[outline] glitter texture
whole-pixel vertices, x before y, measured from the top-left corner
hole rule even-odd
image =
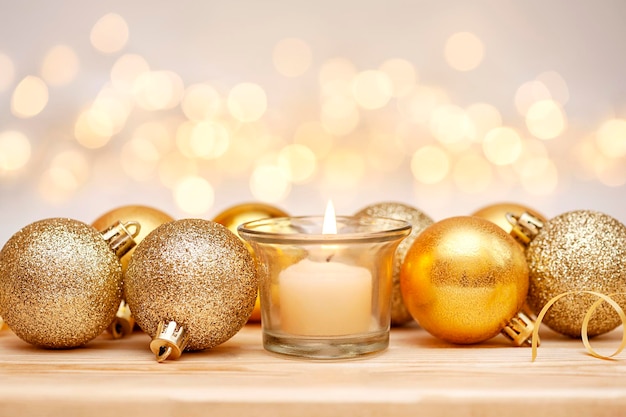
[[[0,313],[14,332],[27,343],[48,348],[68,348],[82,345],[101,334],[114,318],[121,299],[122,274],[119,260],[99,233],[87,224],[71,219],[55,218],[38,221],[28,225],[11,237],[0,252]]]
[[[211,348],[225,342],[240,330],[248,319],[254,306],[258,285],[254,261],[244,243],[224,226],[207,220],[195,219],[183,219],[164,224],[155,229],[137,246],[126,273],[124,287],[127,301],[139,326],[151,336],[155,337],[160,322],[176,321],[190,335],[186,350],[199,350]]]
[[[547,302],[555,296],[568,291],[591,290],[609,295],[613,293],[626,292],[626,226],[608,215],[594,211],[580,210],[562,214],[548,221],[538,234],[530,243],[526,253],[530,271],[530,281],[528,304],[534,312],[538,313]],[[573,337],[580,337],[582,322],[585,314],[596,298],[587,294],[569,296],[555,303],[545,316],[543,323],[559,333]],[[607,303],[603,303],[596,311],[588,326],[588,335],[593,336],[608,332],[621,324],[620,318]],[[617,296],[613,298],[624,307],[624,298]]]
[[[358,217],[364,216],[390,218],[409,222],[412,226],[411,232],[405,239],[401,241],[396,250],[393,265],[393,279],[391,301],[391,325],[396,326],[401,326],[413,320],[403,301],[402,294],[400,287],[400,269],[408,251],[417,236],[427,227],[434,223],[431,218],[419,210],[415,208],[405,204],[394,202],[385,202],[370,205],[357,212],[355,216]]]
[[[524,305],[528,289],[528,269],[522,248],[516,241],[498,226],[485,219],[467,216],[450,218],[440,221],[425,229],[415,240],[407,254],[401,270],[401,288],[407,308],[424,329],[438,338],[454,343],[467,344],[482,342],[496,336]]]

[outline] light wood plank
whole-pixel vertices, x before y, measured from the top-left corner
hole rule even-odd
[[[511,347],[502,336],[476,346],[455,346],[437,340],[416,326],[392,330],[390,347],[385,353],[358,360],[330,362],[320,362],[290,359],[267,352],[262,348],[260,326],[248,325],[231,340],[212,350],[184,354],[180,360],[157,364],[148,348],[149,337],[139,331],[123,340],[112,340],[105,334],[82,348],[59,351],[37,349],[23,342],[9,331],[0,332],[0,415],[127,416],[136,417],[152,415],[179,416],[212,415],[231,416],[418,416],[603,416],[626,415],[626,364],[625,360],[603,361],[587,355],[581,342],[544,331],[537,361],[530,362],[530,349]],[[622,329],[593,340],[594,347],[606,354],[618,347]]]

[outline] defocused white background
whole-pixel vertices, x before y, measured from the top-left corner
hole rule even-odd
[[[327,199],[332,198],[339,214],[351,214],[371,203],[395,199],[416,206],[435,219],[466,214],[491,203],[511,201],[527,205],[549,217],[574,209],[597,209],[626,222],[626,56],[624,52],[626,6],[625,2],[519,1],[226,1],[0,1],[0,243],[29,222],[48,217],[72,217],[89,223],[105,212],[123,204],[148,204],[177,217],[212,217],[232,204],[264,200],[294,215],[321,214]]]

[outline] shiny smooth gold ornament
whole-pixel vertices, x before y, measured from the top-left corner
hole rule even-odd
[[[134,245],[131,234],[127,229],[128,224],[115,224],[116,233],[107,240],[94,228],[77,220],[61,218],[53,218],[35,222],[25,227],[12,236],[0,252],[0,313],[15,334],[30,344],[47,348],[69,348],[83,345],[103,332],[114,316],[121,299],[122,281],[122,272],[119,258]],[[135,232],[140,229],[134,224]]]
[[[213,221],[223,225],[238,236],[237,227],[241,224],[260,219],[282,217],[286,217],[289,215],[281,209],[265,203],[252,202],[250,203],[244,203],[233,206],[226,209],[214,217]],[[261,316],[260,297],[257,295],[254,308],[249,320],[251,322],[261,322]],[[252,247],[248,243],[244,241],[249,250],[254,254]]]
[[[137,222],[142,226],[134,241],[138,244],[152,231],[162,224],[175,220],[174,218],[162,211],[152,207],[141,205],[125,205],[111,210],[98,217],[92,224],[93,227],[104,233],[108,227],[117,221],[125,222],[132,221]],[[126,302],[122,300],[114,319],[107,329],[114,339],[118,339],[130,334],[135,326],[135,321],[129,308]],[[134,247],[121,257],[122,272],[125,273],[135,248]]]
[[[411,314],[423,328],[440,339],[459,344],[470,344],[485,341],[501,332],[519,345],[527,343],[532,331],[532,322],[519,313],[524,303],[528,288],[528,269],[522,248],[507,233],[490,221],[478,217],[464,216],[445,219],[428,227],[417,237],[408,251],[401,269],[401,288],[405,304]]]
[[[470,215],[483,218],[492,222],[502,228],[505,232],[510,233],[513,227],[507,218],[507,214],[510,213],[516,216],[520,216],[523,213],[527,212],[543,222],[546,221],[545,217],[536,211],[523,205],[510,202],[505,202],[501,203],[497,203],[486,206],[478,210]]]
[[[124,222],[134,221],[140,224],[141,228],[138,234],[134,239],[137,245],[152,231],[162,224],[175,220],[174,218],[160,210],[151,207],[140,205],[126,205],[111,210],[98,217],[91,225],[99,231],[104,231],[111,225],[117,221]],[[132,247],[120,260],[122,265],[122,270],[125,274],[129,262],[136,247]]]
[[[527,302],[536,315],[552,298],[565,292],[586,290],[598,292],[607,295],[626,292],[626,226],[610,216],[599,212],[587,210],[578,210],[562,214],[543,223],[526,213],[519,218],[512,217],[513,232],[519,236],[526,236],[529,242],[526,251],[526,255],[530,273],[530,282]],[[546,313],[543,322],[552,329],[560,333],[571,337],[580,338],[584,316],[597,298],[588,294],[572,294],[557,302]],[[598,307],[588,326],[587,333],[590,337],[608,332],[621,324],[620,316],[605,302]],[[624,297],[614,296],[623,305]],[[525,226],[526,222],[531,223],[530,227]]]
[[[153,338],[150,347],[159,362],[168,358],[175,359],[185,350],[201,350],[217,346],[232,337],[246,323],[253,309],[258,286],[258,281],[254,260],[243,242],[225,227],[212,221],[197,219],[183,219],[163,224],[150,233],[137,247],[130,262],[124,281],[124,289],[127,301],[139,326]]]
[[[407,221],[412,225],[412,231],[405,239],[401,241],[396,250],[393,263],[392,291],[391,296],[391,326],[401,326],[413,320],[404,303],[400,286],[400,269],[408,251],[417,236],[427,227],[434,223],[430,217],[418,209],[406,204],[395,202],[382,202],[367,206],[356,213],[356,217],[368,216],[371,217],[381,217]]]

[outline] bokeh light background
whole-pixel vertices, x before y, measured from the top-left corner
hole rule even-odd
[[[0,4],[0,237],[2,243],[21,227],[40,218],[63,216],[90,222],[108,210],[123,204],[149,204],[177,217],[211,218],[230,205],[254,200],[273,204],[294,215],[321,214],[327,199],[332,198],[339,214],[352,214],[369,203],[392,200],[410,203],[436,219],[470,213],[490,203],[512,201],[530,206],[549,217],[571,209],[597,209],[626,222],[626,56],[624,52],[626,5],[624,1],[576,2],[563,0],[497,1],[264,1],[34,1],[12,2],[3,0]]]

